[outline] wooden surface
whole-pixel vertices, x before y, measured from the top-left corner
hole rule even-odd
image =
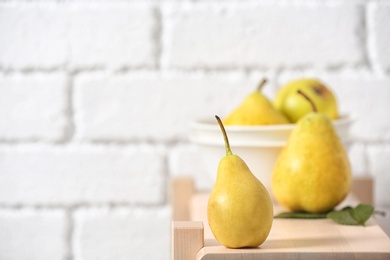
[[[348,226],[337,224],[327,219],[306,220],[300,219],[275,219],[269,236],[265,242],[258,248],[252,249],[228,249],[218,243],[213,236],[207,224],[207,203],[209,192],[199,193],[194,192],[189,198],[186,210],[191,221],[199,221],[204,224],[204,238],[196,243],[204,242],[204,246],[196,253],[189,254],[179,259],[196,259],[200,260],[213,259],[217,260],[242,259],[353,259],[390,259],[390,239],[378,225],[373,217],[370,219],[365,227],[357,226]],[[355,197],[351,194],[339,207],[347,205],[355,206],[358,202]],[[285,210],[275,203],[274,209],[275,213]],[[176,232],[179,233],[186,228],[182,225],[181,228],[176,228]],[[362,190],[365,186],[362,181],[358,186]],[[172,250],[173,254],[178,249],[173,246]],[[193,242],[200,238],[192,239]],[[193,223],[190,221],[182,223]],[[368,184],[372,186],[372,181]]]
[[[274,219],[271,231],[267,239],[259,248],[251,249],[228,249],[218,243],[210,232],[208,238],[205,238],[205,245],[198,253],[196,259],[202,260],[211,259],[222,259],[226,260],[231,259],[249,259],[353,259],[390,259],[390,240],[383,231],[376,223],[374,219],[369,220],[365,227],[359,226],[348,226],[337,224],[327,219]]]

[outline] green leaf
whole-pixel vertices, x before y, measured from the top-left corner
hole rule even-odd
[[[352,208],[344,208],[344,209],[337,211],[332,211],[327,214],[327,218],[330,219],[339,224],[348,225],[359,225],[358,221],[352,217],[351,210],[352,212]]]
[[[361,225],[365,225],[366,222],[371,216],[374,212],[374,207],[373,207],[370,205],[360,204],[351,212],[353,216]]]
[[[364,226],[366,222],[371,216],[374,212],[374,208],[370,205],[362,204],[358,204],[355,208],[348,206],[340,210],[334,210],[327,213],[319,213],[297,212],[283,212],[273,217],[276,218],[280,218],[301,219],[318,219],[327,218],[339,224],[348,225],[357,225]]]
[[[332,220],[337,223],[345,225],[357,225],[364,226],[367,220],[370,218],[374,211],[374,209],[371,205],[360,204],[354,208],[348,207],[346,207],[338,211],[332,211],[327,214],[327,218]]]
[[[328,214],[324,213],[325,214],[320,213],[316,213],[300,212],[284,212],[275,216],[274,218],[284,218],[303,219],[317,219],[326,218]]]

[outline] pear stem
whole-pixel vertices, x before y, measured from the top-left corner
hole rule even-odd
[[[305,93],[300,90],[296,91],[301,95],[309,102],[311,106],[313,111],[316,112],[318,112],[317,108],[315,104]]]
[[[265,84],[267,83],[267,79],[262,79],[260,83],[259,83],[257,87],[257,91],[260,92]]]
[[[232,155],[232,154],[229,142],[226,131],[220,118],[216,115],[215,114],[215,118],[216,118],[219,125],[221,129],[224,139],[226,151],[226,155]]]

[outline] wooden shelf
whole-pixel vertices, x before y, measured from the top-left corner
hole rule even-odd
[[[173,210],[172,237],[172,259],[196,259],[200,260],[213,259],[217,260],[242,259],[347,259],[390,259],[390,240],[376,222],[374,217],[370,219],[365,227],[340,225],[326,219],[275,219],[270,234],[265,242],[260,247],[253,249],[228,249],[218,243],[213,236],[207,224],[207,208],[208,192],[196,192],[192,180],[188,178],[184,179],[174,179],[172,186]],[[359,186],[355,192],[364,190],[367,196],[367,190],[372,190],[372,180],[358,180]],[[359,203],[355,195],[351,194],[340,206],[350,205],[354,206]],[[282,211],[281,207],[275,204],[274,209],[275,213]]]

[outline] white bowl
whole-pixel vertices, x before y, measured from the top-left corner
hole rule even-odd
[[[253,173],[266,187],[270,192],[271,176],[274,164],[281,150],[284,146],[295,124],[287,124],[283,125],[255,126],[225,126],[232,152],[242,158],[247,164]],[[198,120],[200,121],[191,122],[190,127],[191,131],[190,138],[191,142],[197,145],[204,165],[209,174],[215,179],[219,162],[225,154],[224,140],[219,126],[216,120],[212,121],[208,120]],[[349,128],[354,118],[350,116],[343,116],[333,122],[336,130],[343,143],[347,145],[349,141]]]

